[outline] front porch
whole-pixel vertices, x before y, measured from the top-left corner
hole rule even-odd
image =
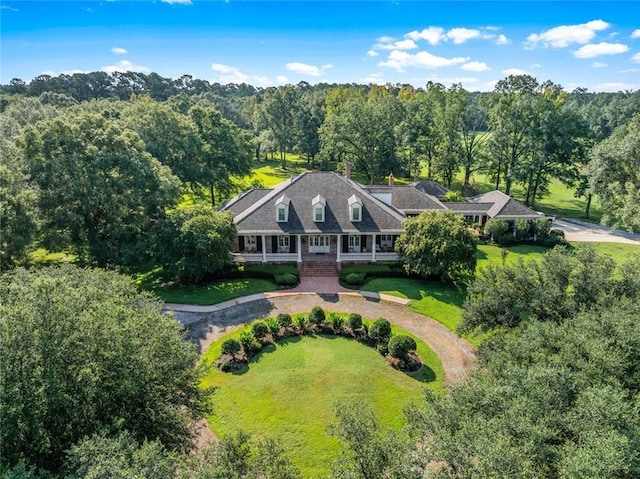
[[[270,263],[293,262],[301,263],[310,261],[339,263],[348,262],[398,261],[398,256],[395,250],[395,242],[399,234],[374,234],[327,234],[267,235],[239,235],[236,239],[233,255],[235,262],[251,262]]]

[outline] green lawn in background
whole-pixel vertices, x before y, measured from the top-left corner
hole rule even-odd
[[[246,278],[221,280],[202,285],[179,285],[175,284],[167,285],[157,285],[150,290],[164,302],[184,304],[207,305],[211,305],[216,304],[240,297],[265,292],[277,290],[276,284],[272,281],[266,279]]]
[[[391,368],[377,351],[354,340],[336,336],[315,335],[289,338],[267,347],[251,362],[248,368],[237,373],[221,373],[212,368],[203,382],[203,387],[216,386],[213,415],[207,418],[211,429],[218,435],[223,436],[241,429],[256,435],[264,435],[279,439],[295,465],[301,469],[303,477],[327,477],[331,463],[339,453],[338,441],[326,433],[328,424],[335,420],[333,409],[335,402],[351,400],[371,405],[383,427],[399,428],[404,424],[403,407],[410,402],[421,403],[425,387],[442,391],[444,374],[440,361],[424,342],[414,337],[418,345],[417,351],[424,363],[422,378],[417,379]],[[239,336],[246,327],[220,339],[204,354],[203,359],[208,365],[219,357],[221,343],[226,339]],[[405,331],[394,328],[396,333]]]

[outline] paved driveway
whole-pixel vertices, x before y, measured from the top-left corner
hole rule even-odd
[[[192,338],[198,342],[202,352],[206,351],[210,344],[220,337],[257,318],[272,316],[284,311],[292,314],[308,312],[315,306],[319,306],[328,311],[347,313],[355,312],[370,318],[384,317],[394,324],[411,332],[426,342],[440,359],[444,370],[446,383],[453,383],[462,380],[476,362],[475,349],[472,345],[452,332],[439,322],[412,311],[405,304],[409,301],[398,298],[381,299],[379,295],[352,292],[348,293],[308,293],[263,293],[208,307],[199,307],[187,305],[166,304],[164,310],[171,313],[192,331]]]
[[[582,242],[607,242],[636,244],[640,245],[640,234],[634,234],[619,230],[615,230],[602,226],[574,219],[559,219],[553,222],[552,228],[564,230],[567,241]]]

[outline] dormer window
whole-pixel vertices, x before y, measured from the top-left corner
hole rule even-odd
[[[355,222],[360,222],[362,218],[362,201],[354,194],[348,199],[349,209],[350,221]]]
[[[321,195],[317,195],[312,201],[313,217],[313,222],[325,222],[325,213],[326,201]]]
[[[276,222],[288,222],[288,214],[289,210],[290,200],[286,195],[283,195],[276,200]]]

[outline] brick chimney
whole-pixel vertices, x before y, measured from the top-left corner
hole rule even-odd
[[[389,176],[388,183],[389,186],[393,186],[394,184],[394,177],[392,171]]]
[[[345,175],[346,179],[350,179],[351,173],[351,167],[350,162],[348,159],[346,162]]]

